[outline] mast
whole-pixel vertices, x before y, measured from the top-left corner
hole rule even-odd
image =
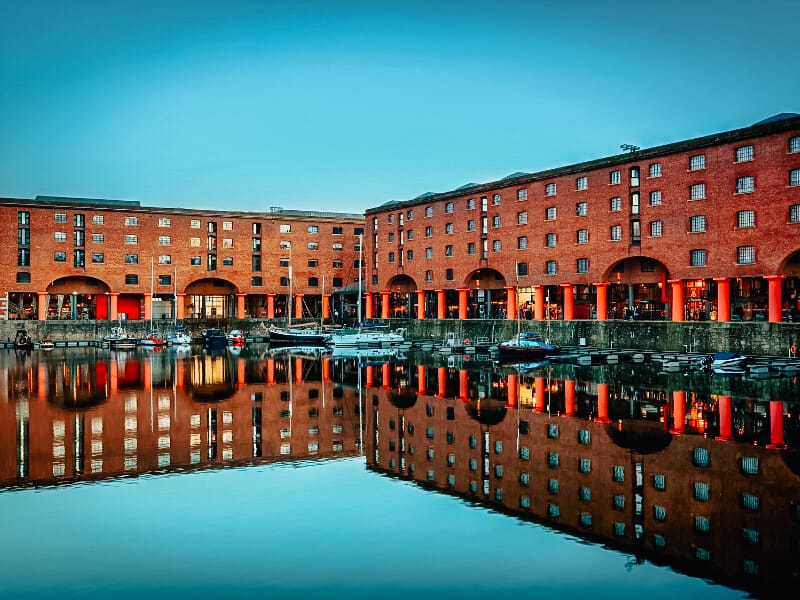
[[[357,321],[360,327],[362,320],[362,285],[363,251],[363,232],[359,236],[359,255],[358,278],[357,314]]]

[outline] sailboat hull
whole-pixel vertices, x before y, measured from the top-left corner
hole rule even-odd
[[[314,331],[308,331],[300,329],[291,329],[287,330],[283,329],[273,328],[269,332],[269,344],[273,346],[323,346],[327,345],[331,335]]]

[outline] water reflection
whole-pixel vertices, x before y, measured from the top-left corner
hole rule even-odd
[[[0,487],[10,489],[156,473],[364,455],[369,470],[392,477],[619,550],[631,556],[761,596],[798,582],[796,566],[800,552],[800,422],[797,381],[789,377],[755,381],[698,374],[662,373],[652,364],[596,365],[546,365],[520,370],[473,358],[331,356],[286,349],[271,354],[267,347],[249,346],[238,352],[114,352],[104,349],[74,348],[24,354],[0,353]]]

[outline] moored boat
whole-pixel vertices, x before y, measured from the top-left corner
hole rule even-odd
[[[188,345],[192,344],[193,340],[191,336],[182,325],[176,325],[172,332],[166,337],[168,344],[177,345]]]
[[[245,334],[239,329],[231,329],[226,335],[228,345],[233,346],[244,346],[246,342]]]
[[[220,328],[209,328],[202,331],[202,337],[203,347],[206,349],[218,349],[227,347],[228,342],[227,338]]]
[[[334,347],[384,346],[398,345],[405,342],[405,329],[400,328],[393,331],[388,330],[385,326],[377,327],[362,326],[356,328],[344,329],[332,332],[330,340]]]
[[[30,350],[34,348],[34,343],[31,337],[23,327],[17,330],[13,344],[15,349],[22,350]]]
[[[715,372],[723,372],[740,369],[747,363],[749,357],[734,352],[725,351],[717,352],[704,358],[701,363],[704,368],[709,369]]]
[[[55,348],[55,343],[52,339],[48,338],[46,338],[41,340],[39,344],[39,348],[42,350],[47,350],[45,351],[51,350]]]
[[[108,343],[109,347],[115,349],[131,349],[136,347],[137,343],[137,338],[133,335],[129,333],[121,326],[116,326],[111,328],[111,332],[102,339]]]
[[[167,345],[166,339],[162,337],[156,332],[151,332],[141,338],[140,344],[145,347],[162,347]]]
[[[291,328],[285,328],[271,327],[269,330],[269,344],[272,346],[325,346],[331,341],[331,334],[315,329]]]
[[[510,339],[500,343],[496,347],[498,353],[498,357],[501,362],[523,362],[540,361],[545,359],[549,356],[559,354],[560,352],[560,347],[550,343],[539,334],[534,332],[520,332]]]

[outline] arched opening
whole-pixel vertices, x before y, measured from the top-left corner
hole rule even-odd
[[[417,288],[416,282],[410,277],[405,275],[398,275],[391,279],[389,285],[390,292],[388,296],[389,306],[388,313],[390,318],[408,318],[417,314],[417,296],[416,292]],[[379,302],[377,314],[385,314],[382,304],[385,298],[381,298]]]
[[[630,257],[612,265],[605,275],[605,279],[609,281],[608,294],[608,313],[606,317],[610,319],[653,320],[664,320],[668,313],[669,292],[667,284],[668,270],[662,263],[649,257]],[[716,290],[713,280],[703,280],[703,285],[694,289],[692,297],[695,301],[692,308],[698,311],[702,310],[706,316],[710,315],[712,310],[716,310]],[[690,294],[684,295],[689,300]]]
[[[235,316],[237,287],[229,281],[217,278],[204,278],[191,283],[186,287],[184,299],[184,309],[183,313],[186,318],[227,318]]]
[[[72,276],[57,279],[47,286],[44,298],[44,305],[40,310],[46,319],[64,319],[68,320],[87,319],[95,319],[104,320],[108,318],[109,310],[108,293],[110,289],[108,285],[94,277],[84,277]],[[30,311],[26,305],[26,314],[36,315],[39,308],[33,304]],[[137,317],[140,304],[140,296],[131,295],[135,302]]]
[[[500,272],[490,268],[481,268],[470,273],[465,281],[464,286],[468,291],[467,318],[495,318],[499,319],[506,318],[507,302],[506,280]]]

